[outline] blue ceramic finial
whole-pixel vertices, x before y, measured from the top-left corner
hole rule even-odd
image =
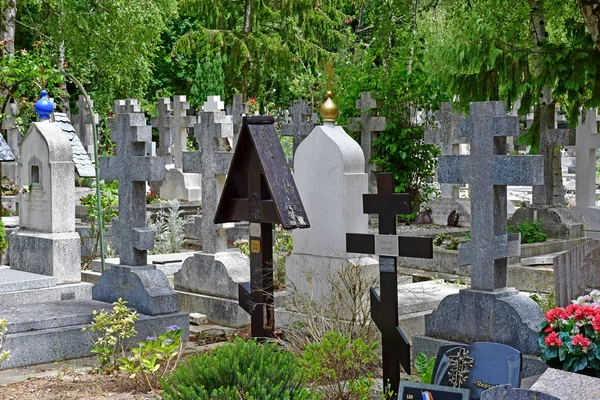
[[[42,90],[40,99],[35,103],[35,109],[38,115],[40,120],[49,120],[51,115],[54,110],[54,104],[50,101],[48,97],[48,93],[46,90]]]

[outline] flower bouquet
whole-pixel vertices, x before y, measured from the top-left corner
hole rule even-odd
[[[540,335],[538,341],[542,349],[541,358],[551,367],[585,374],[600,377],[600,290],[594,290],[588,295],[580,297],[571,304],[564,308],[555,308],[546,312],[546,320],[542,323]]]

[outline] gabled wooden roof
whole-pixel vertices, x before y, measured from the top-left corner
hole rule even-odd
[[[280,223],[285,229],[306,228],[310,226],[296,186],[284,155],[274,123],[273,116],[252,116],[244,118],[243,124],[219,204],[214,223],[220,223],[246,221],[258,223]]]

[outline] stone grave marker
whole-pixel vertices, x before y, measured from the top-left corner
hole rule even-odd
[[[505,102],[471,103],[471,114],[468,119],[460,121],[459,134],[470,138],[471,156],[440,156],[438,172],[439,181],[446,183],[472,183],[471,208],[472,213],[471,230],[471,242],[459,245],[459,265],[471,265],[471,288],[461,290],[458,294],[446,297],[435,311],[425,318],[426,337],[416,338],[415,353],[433,342],[452,341],[460,343],[481,341],[502,343],[529,354],[540,354],[537,342],[539,326],[544,316],[539,306],[528,297],[511,288],[507,288],[507,258],[521,254],[519,235],[508,235],[506,215],[506,185],[537,185],[543,182],[543,160],[541,156],[505,156],[506,136],[519,134],[519,118],[507,116]]]
[[[111,157],[101,157],[100,162],[100,178],[119,181],[119,217],[112,222],[116,238],[115,242],[119,252],[120,265],[114,265],[103,273],[93,292],[93,299],[110,303],[122,298],[141,313],[149,315],[174,314],[178,309],[177,295],[170,287],[167,277],[153,266],[147,265],[147,251],[154,247],[154,234],[146,225],[146,182],[163,180],[165,176],[165,158],[145,156],[145,144],[151,141],[151,126],[147,125],[145,117],[136,100],[115,100],[114,109],[115,117],[109,121],[112,137],[116,145],[115,154]]]
[[[471,399],[479,399],[483,391],[498,385],[508,384],[519,388],[521,380],[521,353],[512,347],[496,343],[479,342],[466,346],[459,346],[437,355],[440,359],[438,368],[431,381],[437,385],[469,389]]]
[[[94,146],[93,129],[92,125],[99,125],[99,118],[97,113],[92,114],[85,99],[85,96],[79,95],[77,103],[77,107],[79,111],[79,114],[71,114],[70,120],[80,140],[90,159],[94,159]],[[93,106],[93,100],[92,102],[92,108]]]
[[[160,197],[166,199],[177,199],[187,201],[201,201],[201,186],[200,175],[196,173],[182,173],[183,163],[183,153],[187,147],[187,128],[193,127],[198,118],[192,115],[187,115],[190,105],[186,100],[186,96],[174,96],[172,100],[168,98],[159,99],[157,105],[158,117],[152,120],[152,126],[159,129],[159,143],[158,154],[166,159],[166,163],[169,164],[164,181],[160,186]],[[156,190],[157,184],[153,182],[152,186]]]
[[[377,194],[363,194],[363,213],[368,214],[377,214],[379,218],[379,235],[347,233],[346,238],[348,252],[364,254],[374,254],[379,256],[380,286],[379,296],[374,288],[370,288],[371,314],[373,320],[382,334],[382,351],[384,387],[389,383],[392,389],[397,388],[400,382],[400,364],[409,375],[411,368],[410,344],[398,326],[398,296],[397,273],[397,257],[433,258],[433,247],[432,238],[396,236],[396,215],[401,214],[409,214],[411,210],[411,199],[409,194],[394,194],[394,179],[392,173],[379,173],[377,177]]]
[[[597,111],[595,109],[586,111],[585,123],[581,121],[576,131],[576,206],[581,207],[596,207],[596,157],[597,149],[600,148],[600,136],[598,133],[598,120]]]
[[[12,102],[5,105],[4,114],[5,112],[5,117],[2,122],[2,129],[5,133],[7,146],[11,151],[13,160],[6,160],[6,162],[2,164],[2,175],[7,177],[15,183],[19,182],[18,171],[18,164],[17,160],[19,156],[19,147],[21,140],[21,132],[16,123],[15,117],[19,115],[19,110],[17,104]],[[4,142],[4,134],[2,139]]]
[[[468,143],[467,137],[458,135],[460,114],[452,112],[452,102],[443,102],[441,106],[440,110],[435,113],[436,120],[439,125],[439,129],[425,131],[424,139],[425,143],[436,145],[440,149],[441,155],[460,155],[460,145]],[[466,226],[470,226],[470,205],[468,200],[460,200],[459,192],[459,188],[456,184],[440,183],[441,197],[433,200],[428,204],[432,211],[432,218],[434,223],[441,224],[446,223],[448,215],[455,209],[460,216],[460,224]]]
[[[564,307],[579,297],[590,293],[592,290],[600,288],[600,240],[592,239],[576,247],[557,256],[553,260],[555,297],[557,306]]]
[[[293,167],[293,157],[298,147],[304,138],[309,135],[316,125],[317,121],[317,115],[313,111],[307,100],[295,100],[292,107],[288,110],[291,117],[291,123],[281,125],[282,135],[292,137],[293,139],[293,145],[292,156],[289,162]]]
[[[369,176],[369,193],[376,193],[376,178],[377,166],[371,163],[370,159],[375,155],[373,145],[379,133],[385,130],[386,122],[385,117],[375,116],[373,111],[381,108],[382,104],[371,96],[370,92],[362,92],[360,99],[356,101],[356,108],[361,109],[361,117],[353,119],[348,129],[351,131],[361,131],[361,147],[364,154],[365,164],[365,171]]]
[[[275,324],[273,286],[273,224],[281,224],[284,229],[309,228],[309,222],[280,144],[273,117],[256,116],[258,117],[245,117],[242,129],[219,204],[214,223],[250,221],[250,282],[239,284],[239,305],[251,315],[251,337],[275,337]]]
[[[226,110],[228,115],[232,116],[233,122],[233,140],[232,147],[235,148],[237,144],[237,142],[241,129],[243,117],[248,113],[248,105],[243,102],[243,95],[239,93],[234,95],[233,100],[233,104],[227,106]]]
[[[487,390],[481,393],[481,400],[560,400],[559,398],[542,392],[526,389],[514,388],[510,385],[500,385]]]
[[[94,165],[78,136],[68,117],[65,113],[54,112],[54,121],[58,124],[63,135],[67,137],[71,145],[72,153],[72,158],[75,168],[75,170],[80,177],[86,177],[90,178],[95,177],[95,170]]]
[[[400,383],[397,400],[402,400],[469,400],[469,391],[465,389],[418,383],[418,382],[404,381]]]
[[[233,125],[222,110],[201,112],[200,123],[195,126],[195,133],[199,147],[199,152],[184,152],[184,172],[197,172],[202,174],[202,211],[200,236],[202,241],[202,252],[198,252],[184,263],[181,270],[175,274],[175,288],[179,291],[181,304],[185,310],[203,312],[211,322],[236,327],[246,326],[248,322],[248,315],[237,306],[238,294],[238,284],[249,280],[249,264],[247,259],[238,252],[227,252],[227,228],[231,228],[234,224],[214,224],[218,204],[233,155],[229,142],[233,137]],[[211,109],[209,105],[204,109]]]
[[[33,123],[21,142],[19,164],[21,184],[30,188],[28,192],[21,194],[20,211],[20,228],[10,236],[10,250],[11,269],[56,277],[58,284],[80,282],[81,278],[80,269],[81,262],[80,249],[80,237],[75,231],[75,197],[73,156],[70,141],[61,130],[59,123],[51,122],[49,118],[54,106],[47,98],[47,92],[42,90],[42,99],[36,103],[36,111],[40,116],[40,122]]]
[[[552,368],[548,368],[536,382],[532,385],[531,390],[542,392],[562,400],[600,399],[600,378],[597,378]]]

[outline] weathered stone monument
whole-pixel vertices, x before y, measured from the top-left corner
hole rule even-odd
[[[238,252],[227,252],[227,229],[234,224],[214,224],[218,204],[233,155],[229,142],[233,137],[233,125],[222,110],[201,112],[200,121],[195,127],[195,133],[199,147],[199,152],[184,153],[183,168],[185,172],[202,173],[202,211],[200,236],[202,241],[202,252],[198,252],[184,262],[182,269],[175,274],[175,288],[178,292],[181,309],[190,312],[200,312],[206,315],[210,322],[233,327],[240,327],[249,324],[249,317],[238,304],[238,284],[249,280],[250,267],[248,259]],[[209,105],[210,98],[205,105],[205,109],[216,108]]]
[[[18,107],[16,103],[11,102],[5,105],[5,117],[2,122],[2,130],[5,131],[7,147],[11,152],[13,160],[9,161],[7,158],[2,165],[2,175],[7,177],[16,183],[19,179],[18,174],[18,164],[17,160],[19,156],[19,146],[21,139],[21,132],[16,123],[15,118],[19,113]]]
[[[557,256],[553,260],[555,297],[557,306],[564,307],[579,297],[590,293],[592,290],[600,288],[600,240],[592,239],[572,249]]]
[[[236,147],[238,138],[241,130],[243,117],[244,115],[248,114],[248,105],[243,102],[243,95],[239,93],[234,95],[233,100],[233,104],[226,107],[227,116],[228,115],[232,116],[233,124],[233,140],[232,147],[235,148]]]
[[[441,109],[435,113],[436,121],[439,125],[439,129],[425,131],[425,143],[436,145],[440,150],[442,155],[459,155],[460,151],[459,146],[468,142],[465,137],[459,136],[458,131],[458,122],[462,115],[452,112],[452,103],[448,102],[441,103]],[[428,204],[432,211],[432,219],[434,223],[442,225],[446,223],[448,215],[455,209],[460,216],[460,224],[464,226],[470,226],[470,201],[466,199],[461,200],[459,194],[459,188],[456,184],[440,183],[440,187],[441,197],[433,200]]]
[[[185,201],[201,201],[201,190],[200,175],[196,173],[182,173],[183,163],[182,153],[186,151],[187,141],[187,127],[193,127],[197,120],[197,116],[188,116],[186,111],[190,109],[190,104],[186,100],[186,96],[174,96],[172,101],[168,98],[160,98],[157,105],[158,117],[152,120],[152,126],[159,129],[159,140],[158,155],[166,158],[167,168],[165,179],[160,186],[160,197],[164,199],[177,199]]]
[[[70,141],[63,133],[59,123],[50,122],[50,115],[53,110],[53,105],[47,98],[47,91],[42,91],[42,97],[44,101],[36,103],[36,110],[40,115],[40,122],[33,123],[21,144],[19,166],[22,185],[29,190],[21,195],[20,216],[20,228],[11,235],[10,257],[12,269],[55,277],[58,284],[65,283],[81,282],[80,267],[81,262],[80,249],[80,237],[75,231],[75,200],[73,155]]]
[[[596,108],[585,112],[585,122],[581,120],[576,132],[576,207],[596,207],[596,155],[597,151],[600,147],[600,134],[598,134],[598,117]]]
[[[312,108],[306,100],[295,100],[289,110],[289,114],[291,117],[291,123],[281,125],[282,136],[288,136],[293,138],[292,156],[289,161],[290,165],[293,165],[293,157],[298,147],[304,138],[310,134],[317,122],[317,115],[314,113]]]
[[[354,118],[348,129],[351,131],[361,131],[361,147],[364,154],[365,171],[368,175],[369,183],[369,193],[376,193],[376,178],[375,174],[379,169],[369,160],[375,155],[373,145],[377,138],[379,133],[385,130],[386,122],[385,117],[376,116],[374,110],[382,108],[381,102],[374,99],[369,92],[362,92],[360,99],[356,101],[356,108],[360,109],[362,113],[360,118]]]
[[[471,207],[472,215],[471,230],[472,242],[459,246],[459,264],[471,266],[471,288],[462,290],[457,294],[446,297],[435,311],[425,318],[425,337],[415,337],[413,354],[423,351],[434,356],[438,346],[449,342],[470,343],[481,341],[498,342],[515,348],[523,353],[537,355],[540,351],[537,342],[540,323],[543,319],[543,313],[535,302],[512,288],[507,288],[507,258],[521,254],[519,234],[508,235],[506,217],[506,185],[538,185],[543,183],[543,160],[541,156],[506,156],[506,137],[519,135],[519,117],[508,117],[505,102],[471,103],[470,117],[459,122],[459,135],[469,138],[471,146],[471,156],[442,156],[439,161],[438,176],[440,183],[468,183],[472,185]],[[535,373],[536,362],[525,358],[524,363],[525,377]]]
[[[365,276],[377,277],[377,261],[369,257],[362,257],[358,254],[346,252],[346,232],[368,234],[368,216],[363,214],[362,195],[368,192],[368,177],[365,171],[365,158],[359,144],[346,133],[342,127],[334,125],[338,110],[331,98],[331,91],[328,99],[321,108],[324,124],[316,127],[297,149],[294,161],[294,179],[307,214],[311,219],[311,227],[293,232],[294,249],[293,254],[286,260],[286,269],[288,286],[300,294],[305,295],[318,304],[331,298],[332,281],[339,280],[341,271],[348,270],[360,264],[360,270],[366,272]],[[343,310],[346,317],[355,310]]]
[[[77,103],[77,107],[79,111],[79,114],[71,114],[70,118],[69,118],[74,128],[77,135],[90,159],[94,159],[94,146],[93,129],[92,125],[98,125],[99,123],[98,114],[92,114],[85,99],[85,96],[79,95]]]
[[[274,124],[274,118],[270,116],[244,117],[242,129],[215,217],[215,223],[248,221],[250,225],[250,280],[239,284],[239,305],[251,316],[251,337],[276,337],[275,326],[273,275],[273,224],[280,224],[285,229],[309,228],[309,222],[284,155]]]
[[[146,225],[146,182],[165,179],[165,162],[163,158],[145,156],[145,143],[151,141],[151,126],[146,125],[145,115],[141,112],[136,100],[120,100],[115,102],[114,109],[115,117],[110,121],[112,138],[116,145],[115,156],[101,158],[100,175],[102,179],[115,179],[119,181],[119,218],[113,221],[113,228],[116,238],[115,242],[119,252],[120,265],[115,265],[103,273],[93,292],[93,299],[111,303],[122,298],[141,313],[152,316],[157,315],[170,314],[182,324],[187,324],[187,315],[178,313],[178,303],[177,294],[171,289],[167,278],[164,273],[147,264],[147,251],[154,247],[154,234]]]
[[[75,130],[68,117],[65,113],[54,112],[54,120],[58,125],[63,135],[67,137],[71,146],[72,154],[72,158],[77,175],[83,178],[90,178],[95,177],[95,172],[94,165],[91,160],[88,153],[77,135]]]

